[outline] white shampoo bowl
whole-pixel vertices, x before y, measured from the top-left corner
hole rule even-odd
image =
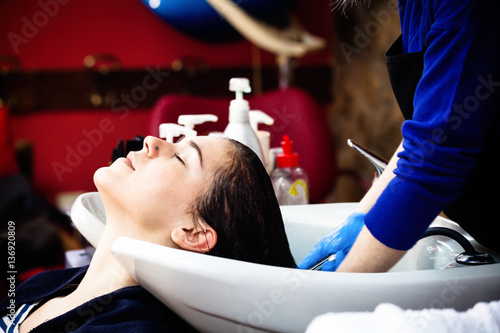
[[[314,317],[327,312],[372,311],[379,303],[392,303],[407,309],[440,308],[452,308],[465,311],[479,301],[500,300],[500,257],[492,252],[497,263],[478,266],[462,266],[453,264],[454,255],[463,251],[454,241],[441,237],[430,237],[418,242],[389,273],[337,273],[291,269],[255,264],[173,249],[128,238],[121,238],[115,241],[112,248],[113,253],[127,271],[145,288],[201,332],[303,332]],[[356,205],[352,203],[281,207],[293,256],[298,263],[319,239],[343,221]],[[79,230],[93,245],[97,245],[104,223],[104,211],[98,193],[87,193],[78,198],[72,210],[72,219]],[[482,249],[457,224],[444,218],[437,218],[433,225],[445,226],[456,230],[467,236],[477,249]]]

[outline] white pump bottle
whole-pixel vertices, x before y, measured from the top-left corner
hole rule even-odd
[[[249,110],[249,121],[252,128],[256,134],[259,141],[264,159],[264,164],[269,173],[271,168],[270,163],[269,153],[270,149],[270,131],[259,130],[258,125],[261,123],[265,124],[269,126],[274,124],[274,119],[262,111],[258,110]]]
[[[264,164],[265,162],[264,155],[263,155],[260,143],[255,132],[250,125],[249,120],[249,112],[250,110],[248,101],[243,98],[243,93],[248,93],[252,91],[248,79],[244,78],[232,78],[229,83],[229,90],[236,92],[236,98],[230,102],[229,111],[229,123],[224,132],[225,135],[230,138],[240,142],[252,149]]]
[[[159,135],[161,138],[165,138],[167,142],[173,143],[173,138],[183,135],[186,137],[192,137],[197,135],[197,131],[194,130],[194,126],[201,124],[208,121],[216,122],[219,118],[217,116],[209,114],[203,114],[199,115],[183,115],[179,116],[178,120],[178,124],[169,123],[161,124],[159,127]]]

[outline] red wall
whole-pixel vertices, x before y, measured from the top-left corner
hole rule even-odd
[[[24,70],[83,69],[83,60],[86,55],[98,53],[110,53],[117,56],[124,68],[144,68],[148,66],[169,68],[174,60],[191,55],[201,57],[210,67],[228,67],[249,66],[252,62],[252,45],[244,40],[224,45],[214,45],[194,40],[173,29],[153,15],[139,0],[2,0],[0,5],[0,53],[19,57]],[[13,115],[11,126],[15,140],[29,140],[34,146],[34,183],[36,190],[51,200],[57,192],[74,190],[91,191],[95,189],[92,180],[92,175],[97,168],[108,163],[112,149],[120,138],[129,139],[139,134],[148,135],[149,110],[133,110],[125,116],[108,110],[72,110],[58,111],[45,110],[25,115]],[[296,12],[310,32],[331,41],[333,36],[329,0],[304,0]],[[330,63],[331,59],[330,47],[301,59],[301,65]],[[261,51],[263,64],[274,64],[274,58],[271,54]]]
[[[25,69],[82,68],[84,56],[96,53],[111,53],[117,56],[125,68],[143,68],[148,65],[170,66],[172,61],[186,55],[195,55],[201,57],[211,66],[232,66],[247,65],[251,63],[251,44],[245,41],[219,45],[205,43],[189,38],[175,30],[157,18],[138,0],[22,0],[2,0],[0,4],[0,53],[15,55],[20,58]],[[332,35],[329,0],[306,0],[296,11],[310,32],[327,37],[328,41]],[[330,56],[329,49],[308,57],[307,62],[326,62]],[[264,62],[273,63],[273,56],[264,52]]]
[[[128,114],[125,118],[120,118],[121,114],[115,114],[110,111],[82,111],[60,112],[50,111],[29,115],[12,117],[12,126],[15,140],[29,140],[33,145],[33,154],[34,164],[33,173],[36,190],[51,200],[56,192],[77,190],[90,191],[95,191],[92,179],[94,171],[100,167],[108,165],[112,151],[120,138],[130,139],[139,134],[146,135],[148,129],[149,111],[137,111]]]

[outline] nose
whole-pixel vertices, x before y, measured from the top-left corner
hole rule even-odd
[[[153,158],[157,157],[162,153],[163,153],[173,148],[173,144],[152,136],[147,136],[144,140],[144,144],[143,149],[146,153],[148,157]]]

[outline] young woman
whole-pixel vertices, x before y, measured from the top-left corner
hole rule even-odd
[[[89,267],[78,269],[45,272],[34,277],[16,289],[15,301],[17,313],[9,308],[12,299],[6,299],[0,306],[0,316],[4,316],[1,329],[7,330],[7,324],[19,328],[19,332],[99,332],[103,331],[166,332],[181,332],[190,330],[188,325],[137,284],[111,255],[110,246],[116,238],[126,236],[170,247],[252,262],[287,267],[295,267],[286,236],[280,211],[268,176],[258,157],[247,147],[235,141],[214,137],[197,137],[185,139],[175,144],[151,137],[146,137],[143,150],[129,153],[127,157],[116,160],[112,165],[95,171],[94,181],[103,201],[106,213],[106,227]]]

